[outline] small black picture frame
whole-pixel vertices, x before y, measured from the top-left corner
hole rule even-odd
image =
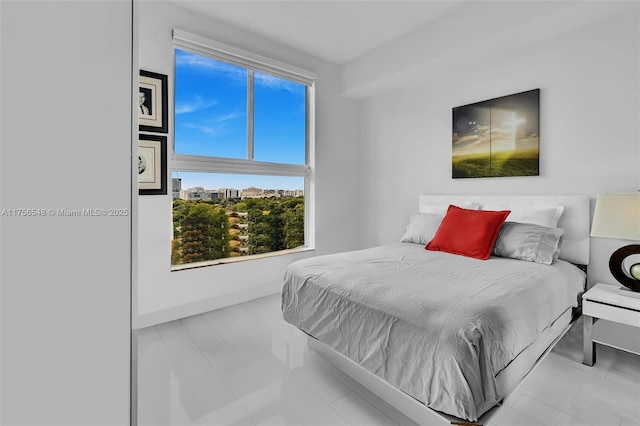
[[[149,132],[168,133],[168,89],[167,76],[165,75],[144,70],[140,70],[138,103],[137,108],[138,112],[139,130]]]
[[[139,195],[167,195],[167,136],[161,135],[139,134],[138,163],[138,171]]]

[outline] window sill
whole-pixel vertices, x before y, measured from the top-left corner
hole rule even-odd
[[[305,252],[314,251],[316,248],[308,247],[299,247],[301,248],[290,249],[267,253],[247,256],[233,257],[201,262],[196,262],[180,265],[171,265],[171,272],[211,266],[217,265],[237,263],[253,260],[288,255]]]

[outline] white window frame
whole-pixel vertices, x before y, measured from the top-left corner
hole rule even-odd
[[[305,194],[305,247],[301,250],[315,249],[315,82],[317,77],[315,73],[291,65],[178,29],[173,29],[174,50],[179,49],[243,67],[248,69],[251,77],[255,70],[306,85],[307,118],[306,129],[306,165],[264,162],[253,160],[253,91],[251,86],[254,78],[249,78],[248,97],[248,110],[247,159],[241,159],[181,154],[175,154],[175,139],[172,151],[172,172],[198,172],[222,174],[238,174],[262,176],[280,176],[303,177],[305,182],[304,188]],[[212,260],[210,264],[225,263],[234,258]],[[248,256],[246,260],[271,254]]]

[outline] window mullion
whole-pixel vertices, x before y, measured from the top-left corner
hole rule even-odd
[[[173,164],[173,170],[189,172],[212,173],[248,174],[259,175],[292,176],[307,176],[310,172],[310,167],[307,165],[262,162],[239,159],[199,156],[180,154],[174,154],[172,158]]]
[[[252,161],[254,158],[254,71],[249,68],[247,79],[248,77],[247,87],[248,85],[247,94],[247,159]]]

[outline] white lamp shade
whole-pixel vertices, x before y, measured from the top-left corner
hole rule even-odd
[[[614,238],[619,239],[636,240],[640,241],[640,193],[632,194],[599,194],[597,198],[591,232],[591,236],[596,237]]]

